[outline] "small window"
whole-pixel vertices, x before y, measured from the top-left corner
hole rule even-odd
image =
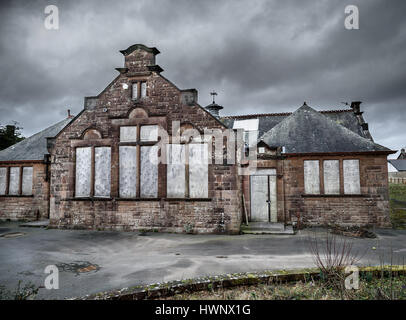
[[[323,162],[324,182],[324,193],[327,194],[339,194],[340,192],[340,169],[339,160],[326,160]]]
[[[33,181],[33,168],[31,167],[23,167],[22,186],[22,195],[32,195]]]
[[[347,194],[360,194],[361,192],[360,183],[360,179],[359,160],[343,160],[343,165],[344,187],[344,193]]]
[[[137,146],[119,146],[119,179],[120,197],[125,198],[136,198],[137,176]]]
[[[132,100],[137,100],[138,98],[138,83],[133,83],[132,86]]]
[[[261,154],[265,153],[265,147],[259,147],[258,152],[259,150],[260,155]]]
[[[19,195],[19,181],[20,171],[20,167],[10,167],[9,187],[9,195]]]
[[[111,147],[95,147],[95,176],[94,197],[110,197],[111,172]]]
[[[147,83],[145,82],[141,82],[141,99],[146,97],[147,95]]]
[[[76,149],[76,170],[75,197],[89,197],[91,194],[91,152],[92,147],[82,147]]]
[[[185,178],[185,145],[181,144],[168,144],[167,147],[167,196],[170,198],[184,198],[186,185]]]
[[[190,198],[208,198],[208,144],[189,144],[189,194]]]
[[[5,167],[0,167],[0,195],[5,195],[6,193],[7,174],[7,168]]]
[[[140,82],[134,82],[132,85],[132,100],[136,101],[137,100],[145,98],[147,95],[147,83],[144,81]]]
[[[140,141],[143,142],[154,142],[158,140],[158,126],[156,125],[143,125],[145,126],[141,126],[140,133]]]
[[[124,127],[120,127],[120,142],[136,142],[137,140],[137,126],[122,126]]]
[[[142,146],[141,149],[140,177],[140,198],[154,198],[158,197],[158,146]]]
[[[317,160],[306,160],[308,161],[304,161],[304,181],[305,193],[308,194],[320,194],[320,182],[319,165],[319,161]]]

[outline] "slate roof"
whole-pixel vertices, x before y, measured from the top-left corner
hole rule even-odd
[[[241,120],[259,118],[259,127],[258,129],[259,133],[258,137],[260,138],[267,132],[283,120],[290,116],[293,113],[269,113],[267,114],[259,114],[236,116],[229,116],[221,118],[221,120],[228,128],[233,128],[233,124],[235,120]],[[347,128],[365,138],[372,140],[372,138],[368,132],[363,130],[359,123],[359,122],[352,109],[347,109],[343,110],[338,110],[318,111],[337,123]]]
[[[47,128],[40,132],[35,134],[30,137],[25,139],[18,143],[11,146],[4,150],[0,151],[0,161],[32,160],[43,160],[45,154],[48,154],[46,137],[53,137],[57,135],[73,118],[67,118]]]
[[[269,145],[278,146],[285,146],[285,153],[316,153],[341,152],[392,151],[364,137],[363,137],[335,121],[331,118],[318,112],[305,104],[284,119],[263,135],[262,140]]]
[[[392,159],[387,161],[390,163],[397,171],[406,171],[406,159]]]

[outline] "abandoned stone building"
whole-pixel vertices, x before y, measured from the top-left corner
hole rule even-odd
[[[213,233],[239,233],[242,222],[289,225],[311,225],[328,224],[389,226],[389,218],[387,156],[395,152],[375,143],[364,120],[359,102],[353,102],[347,110],[316,111],[305,103],[293,113],[261,114],[222,117],[219,112],[224,108],[214,102],[205,108],[199,105],[196,89],[181,90],[162,75],[163,69],[155,63],[158,49],[136,44],[121,52],[124,56],[124,66],[116,69],[119,74],[99,95],[85,98],[83,110],[77,115],[66,119],[23,141],[0,152],[0,219],[29,220],[49,218],[51,227],[120,230],[154,230],[168,232]],[[237,143],[231,144],[230,132],[236,133]],[[221,136],[208,136],[206,132],[215,132]],[[221,157],[214,151],[220,145]],[[237,142],[240,135],[243,143]]]

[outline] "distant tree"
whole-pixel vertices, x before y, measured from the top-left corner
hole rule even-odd
[[[25,139],[22,135],[20,130],[23,128],[18,126],[18,122],[14,121],[13,120],[13,124],[5,125],[4,126],[0,124],[0,150],[6,149],[10,146],[15,144]]]

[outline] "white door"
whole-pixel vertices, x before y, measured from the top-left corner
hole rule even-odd
[[[251,221],[256,222],[277,222],[277,207],[276,184],[276,169],[259,169],[255,174],[250,176],[250,187],[251,209]]]

